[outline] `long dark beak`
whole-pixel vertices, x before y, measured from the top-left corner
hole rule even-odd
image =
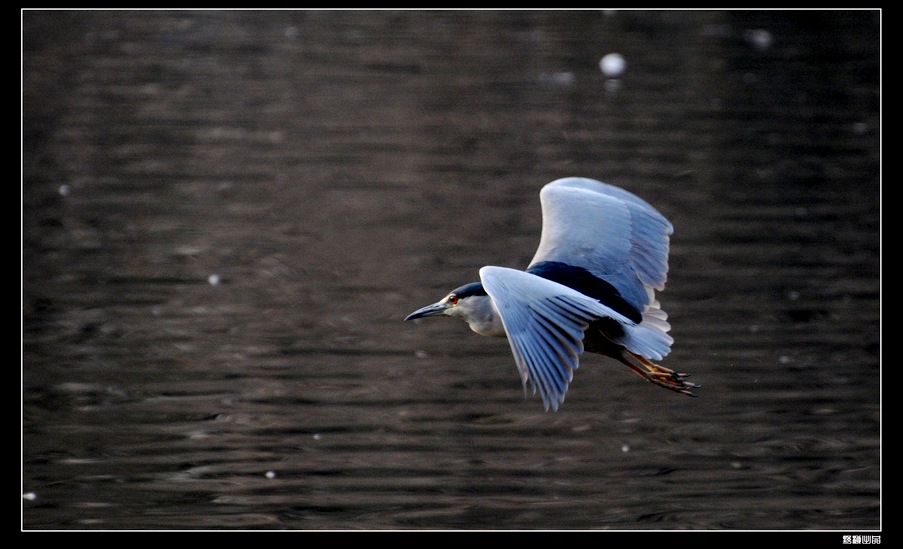
[[[443,314],[445,310],[450,306],[446,303],[440,301],[417,310],[407,316],[404,320],[406,321],[415,319]]]

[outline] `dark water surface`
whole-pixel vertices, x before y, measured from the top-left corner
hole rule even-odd
[[[856,534],[881,528],[880,196],[880,12],[455,12],[25,11],[23,17],[22,525],[24,529],[342,529],[835,530]],[[674,222],[670,278],[662,299],[676,342],[665,364],[704,385],[695,400],[651,386],[608,358],[586,356],[561,411],[546,414],[538,397],[525,397],[506,341],[475,336],[465,324],[446,319],[404,324],[404,315],[476,277],[483,264],[524,267],[535,252],[540,230],[538,191],[548,181],[567,175],[589,176],[625,187],[650,201]],[[628,67],[618,80],[605,77],[598,61],[611,51],[623,54]]]

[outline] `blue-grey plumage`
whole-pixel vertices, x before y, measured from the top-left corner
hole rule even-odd
[[[540,393],[546,410],[560,408],[583,350],[614,357],[640,376],[657,385],[691,396],[698,385],[686,381],[687,376],[651,362],[661,360],[669,353],[672,342],[666,315],[654,295],[665,288],[672,224],[651,205],[626,190],[591,179],[571,177],[550,182],[540,191],[543,225],[539,246],[526,271],[488,266],[480,269],[480,281],[461,286],[438,302],[411,313],[405,320],[441,315],[463,319],[479,335],[507,337],[525,389],[528,384]]]

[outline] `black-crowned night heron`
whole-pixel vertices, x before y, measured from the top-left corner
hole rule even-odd
[[[653,293],[664,289],[668,268],[669,238],[673,231],[672,224],[651,205],[626,190],[591,179],[571,177],[550,182],[540,191],[543,225],[539,247],[526,271],[487,265],[479,270],[481,281],[458,287],[438,302],[411,313],[405,320],[444,315],[464,320],[479,335],[507,337],[526,391],[527,383],[540,392],[546,410],[557,410],[563,401],[583,350],[613,357],[650,382],[690,397],[697,385],[686,380],[688,374],[678,373],[650,361],[661,360],[669,353],[672,342],[666,315]]]

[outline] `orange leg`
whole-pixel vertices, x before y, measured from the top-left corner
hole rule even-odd
[[[637,355],[626,350],[622,350],[620,359],[626,365],[635,373],[650,382],[670,390],[693,397],[698,396],[690,391],[690,389],[699,388],[700,385],[686,381],[689,374],[683,373],[678,373],[659,365],[654,364],[644,357]]]

